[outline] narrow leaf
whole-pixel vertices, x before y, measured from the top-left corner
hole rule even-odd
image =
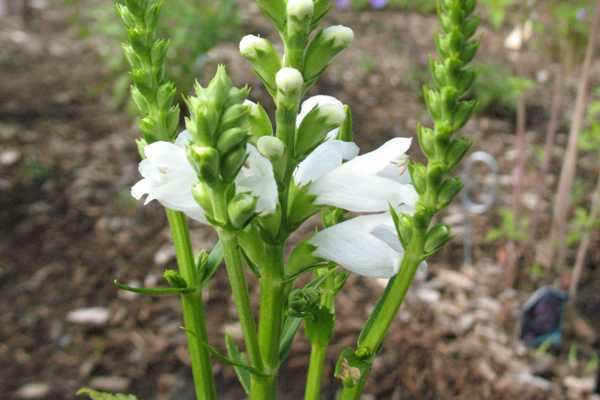
[[[229,357],[237,362],[244,363],[246,362],[244,354],[241,352],[231,336],[229,335],[225,335],[225,341],[227,350]],[[250,393],[251,376],[249,371],[240,367],[234,366],[235,371],[239,381],[247,395],[251,394]]]
[[[115,280],[113,283],[119,289],[143,295],[152,296],[166,296],[187,294],[195,292],[197,289],[193,287],[179,288],[175,287],[159,288],[146,288],[134,287],[123,284]]]
[[[208,281],[210,281],[222,263],[224,256],[222,241],[218,241],[211,251],[208,257],[206,264],[200,272],[199,270],[199,276],[201,280],[199,283],[200,286],[204,286]]]

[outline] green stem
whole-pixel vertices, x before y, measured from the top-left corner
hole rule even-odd
[[[326,354],[327,346],[323,346],[317,343],[313,343],[311,346],[311,350],[305,395],[305,400],[321,400],[321,383],[323,375],[326,358]]]
[[[181,295],[183,309],[184,325],[188,341],[188,348],[190,355],[196,396],[200,399],[212,400],[217,398],[216,391],[209,354],[204,344],[208,341],[204,308],[200,292]],[[167,209],[167,216],[171,229],[179,270],[182,276],[190,286],[195,286],[197,282],[197,274],[186,218],[182,213]]]
[[[411,285],[417,270],[422,261],[422,255],[428,223],[419,227],[415,226],[409,246],[402,261],[400,272],[389,282],[385,292],[361,333],[358,344],[358,350],[363,351],[370,355],[371,363],[381,346],[399,309],[402,304]],[[359,399],[370,371],[363,371],[359,384],[352,386],[344,386],[337,400],[355,400]]]
[[[252,313],[249,294],[238,244],[234,233],[219,228],[219,236],[222,241],[227,272],[237,310],[239,315],[242,332],[244,336],[246,348],[248,354],[250,365],[260,370],[263,368],[258,342],[256,324]]]
[[[266,261],[261,269],[260,287],[261,291],[260,304],[259,337],[259,344],[264,365],[267,371],[271,376],[265,378],[253,376],[250,398],[254,400],[264,400],[275,399],[277,394],[277,377],[276,373],[279,366],[279,347],[281,335],[284,305],[283,290],[284,286],[283,279],[284,274],[283,259],[283,245],[266,245]]]

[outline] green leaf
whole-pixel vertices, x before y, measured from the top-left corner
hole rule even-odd
[[[245,355],[240,351],[233,339],[230,335],[225,335],[225,340],[227,352],[229,357],[233,360],[242,364],[246,363]],[[249,371],[243,368],[237,366],[233,366],[239,381],[243,388],[245,392],[249,395],[250,391],[251,375]]]
[[[87,395],[90,399],[95,400],[139,400],[136,396],[132,395],[122,394],[112,394],[108,393],[100,392],[87,388],[82,388],[76,393],[78,396],[83,395]]]
[[[280,342],[279,351],[280,363],[287,359],[290,350],[296,335],[302,322],[302,318],[296,317],[287,317],[284,323]]]
[[[193,287],[180,288],[176,287],[162,288],[144,288],[134,287],[119,283],[116,279],[113,283],[119,289],[143,295],[152,296],[162,296],[179,295],[192,293],[196,291],[197,289]]]

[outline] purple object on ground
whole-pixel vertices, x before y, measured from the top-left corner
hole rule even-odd
[[[388,0],[370,0],[370,3],[373,8],[380,9],[384,7],[385,7],[388,2]]]
[[[346,9],[350,7],[351,5],[351,0],[336,0],[336,7],[340,9]]]

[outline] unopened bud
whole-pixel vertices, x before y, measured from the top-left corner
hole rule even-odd
[[[443,245],[449,241],[451,237],[450,230],[446,225],[442,224],[438,224],[431,229],[427,234],[426,241],[425,240],[424,250],[426,254],[430,254],[435,252],[440,249]]]
[[[257,143],[257,147],[259,151],[263,156],[272,161],[276,161],[280,159],[284,155],[285,151],[285,146],[283,142],[278,138],[274,136],[263,136],[258,139]]]
[[[312,17],[314,10],[314,4],[313,0],[288,0],[287,5],[287,13],[288,17],[295,18],[299,20],[303,20],[307,18]]]
[[[226,182],[232,182],[237,176],[239,172],[246,160],[247,156],[246,145],[240,145],[240,146],[229,152],[224,158],[221,165],[221,170],[223,178]]]
[[[231,224],[236,229],[240,229],[246,226],[253,216],[256,215],[256,208],[257,198],[249,193],[242,193],[235,196],[230,202],[228,206],[228,213]]]
[[[327,41],[331,41],[334,47],[342,49],[348,47],[352,42],[354,38],[354,33],[352,29],[348,27],[341,25],[334,26],[328,27],[323,30],[323,39]]]
[[[209,184],[215,183],[219,176],[219,153],[214,148],[198,145],[192,145],[187,148],[188,158],[194,167],[201,180]]]
[[[254,35],[246,35],[240,40],[239,48],[241,55],[247,58],[253,58],[257,57],[258,53],[261,52],[267,51],[269,44],[267,40],[258,36]]]
[[[222,154],[226,154],[233,149],[238,146],[244,143],[248,139],[248,134],[246,130],[238,127],[234,127],[222,133],[219,137],[217,143],[217,147],[218,151]]]
[[[188,285],[184,278],[180,275],[178,271],[170,269],[167,269],[163,274],[164,279],[168,282],[171,287],[183,289],[188,287]]]
[[[290,314],[297,317],[303,317],[312,312],[317,305],[319,300],[319,293],[316,289],[312,288],[298,288],[292,290],[289,296],[289,302],[288,300],[289,310]]]
[[[277,72],[276,77],[276,84],[278,89],[284,93],[287,93],[299,91],[303,87],[304,81],[301,73],[297,69],[286,67],[284,67]]]
[[[273,134],[273,129],[271,121],[266,111],[259,103],[255,103],[249,100],[244,101],[244,105],[248,108],[249,112],[247,120],[247,126],[249,130],[250,135],[256,139],[265,136],[269,136]]]
[[[459,177],[453,177],[445,182],[442,186],[438,195],[437,207],[440,209],[447,207],[464,187]]]
[[[192,191],[192,195],[194,199],[203,209],[207,213],[212,212],[212,204],[211,195],[208,187],[202,181],[193,186]]]
[[[242,125],[245,119],[249,112],[248,107],[244,104],[235,104],[227,109],[223,115],[221,120],[220,129],[223,130],[227,130]]]

